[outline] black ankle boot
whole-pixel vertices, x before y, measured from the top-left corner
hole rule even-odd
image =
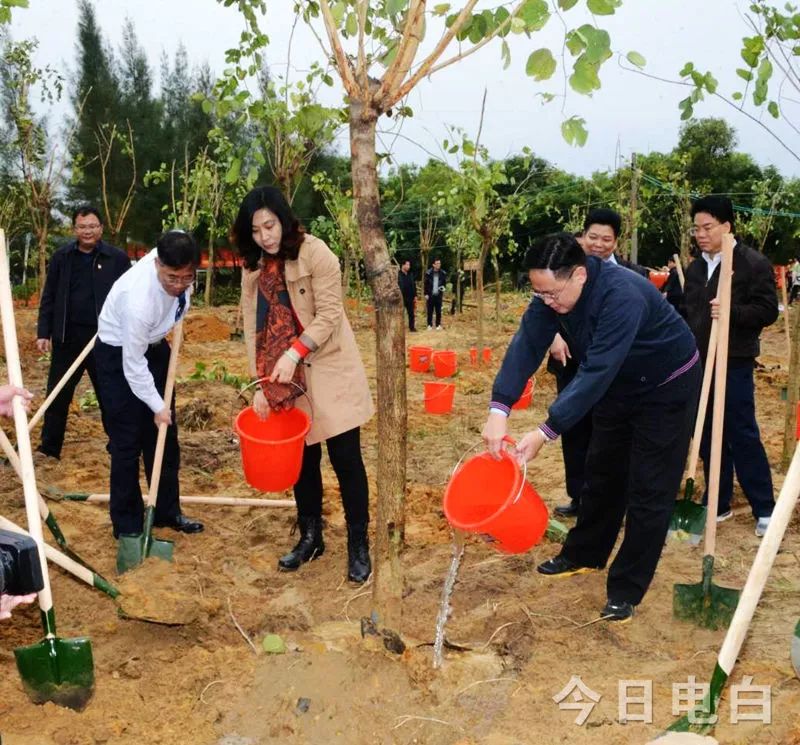
[[[315,559],[321,556],[325,549],[322,532],[322,517],[298,517],[298,524],[300,537],[297,543],[291,551],[280,558],[278,562],[278,570],[289,571],[295,571],[304,563]]]
[[[367,528],[367,523],[347,526],[348,536],[348,579],[353,582],[362,583],[368,579],[371,573],[371,563],[369,555],[369,548]]]

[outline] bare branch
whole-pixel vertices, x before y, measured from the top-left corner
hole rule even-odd
[[[381,85],[374,98],[374,102],[380,105],[387,93],[391,96],[396,84],[402,83],[410,69],[421,41],[421,29],[424,22],[425,0],[412,0],[406,19],[405,25],[395,58],[384,75]]]
[[[351,97],[356,97],[359,89],[352,66],[343,49],[328,0],[320,0],[320,5],[326,30],[345,90]]]
[[[369,0],[357,0],[358,36],[358,50],[357,54],[358,58],[356,75],[363,91],[369,91],[368,76],[368,70],[364,45],[365,39],[367,17],[369,4]]]

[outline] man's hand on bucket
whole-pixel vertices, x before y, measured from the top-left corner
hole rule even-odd
[[[519,462],[522,463],[532,460],[536,457],[544,445],[548,442],[547,438],[539,428],[525,434],[519,441],[516,446],[515,454]]]

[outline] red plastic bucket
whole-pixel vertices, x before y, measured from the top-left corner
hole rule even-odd
[[[424,384],[424,403],[426,412],[433,414],[441,414],[448,413],[452,411],[453,402],[455,390],[455,384],[435,381],[426,381]]]
[[[433,360],[435,376],[441,378],[446,377],[450,377],[455,374],[457,367],[457,356],[455,351],[447,350],[433,352],[432,356]]]
[[[470,364],[473,366],[477,365],[478,357],[477,347],[470,347],[469,351],[470,359]]]
[[[488,363],[491,361],[492,351],[490,347],[484,347],[482,351],[482,356],[483,362]]]
[[[251,405],[238,413],[235,422],[235,430],[239,438],[245,480],[252,487],[265,492],[276,492],[283,491],[293,486],[299,478],[302,461],[305,438],[311,427],[310,418],[305,412],[296,407],[284,412],[272,412],[265,420],[259,419]]]
[[[505,553],[523,553],[537,544],[544,534],[548,523],[548,511],[538,494],[528,482],[516,460],[504,450],[498,461],[486,452],[474,456],[456,468],[445,490],[443,504],[445,515],[453,527],[464,531],[489,535],[497,549]]]
[[[534,381],[533,379],[529,379],[519,399],[510,407],[515,410],[523,410],[529,407],[532,400]]]
[[[413,346],[408,348],[409,354],[409,363],[411,372],[427,372],[430,366],[431,358],[433,351],[431,347],[423,346]]]

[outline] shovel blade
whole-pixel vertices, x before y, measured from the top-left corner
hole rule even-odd
[[[800,620],[795,627],[794,634],[792,638],[791,649],[791,658],[794,670],[797,677],[800,678]]]
[[[149,551],[145,552],[145,537],[143,533],[133,535],[121,535],[118,542],[117,565],[117,573],[121,574],[140,565],[149,555],[167,561],[173,561],[174,543],[170,541],[152,538],[150,543]]]
[[[729,626],[739,600],[740,591],[702,582],[698,584],[676,584],[673,589],[673,613],[675,618],[692,622],[702,627],[714,630]]]
[[[677,501],[671,517],[669,530],[672,537],[686,539],[695,546],[704,534],[707,511],[705,507],[689,499],[682,499]],[[698,540],[693,540],[696,536]]]
[[[49,701],[81,712],[91,698],[94,688],[94,674],[91,641],[87,638],[64,639],[56,637],[48,637],[37,643],[14,650],[17,666],[26,692],[33,703],[43,704]]]

